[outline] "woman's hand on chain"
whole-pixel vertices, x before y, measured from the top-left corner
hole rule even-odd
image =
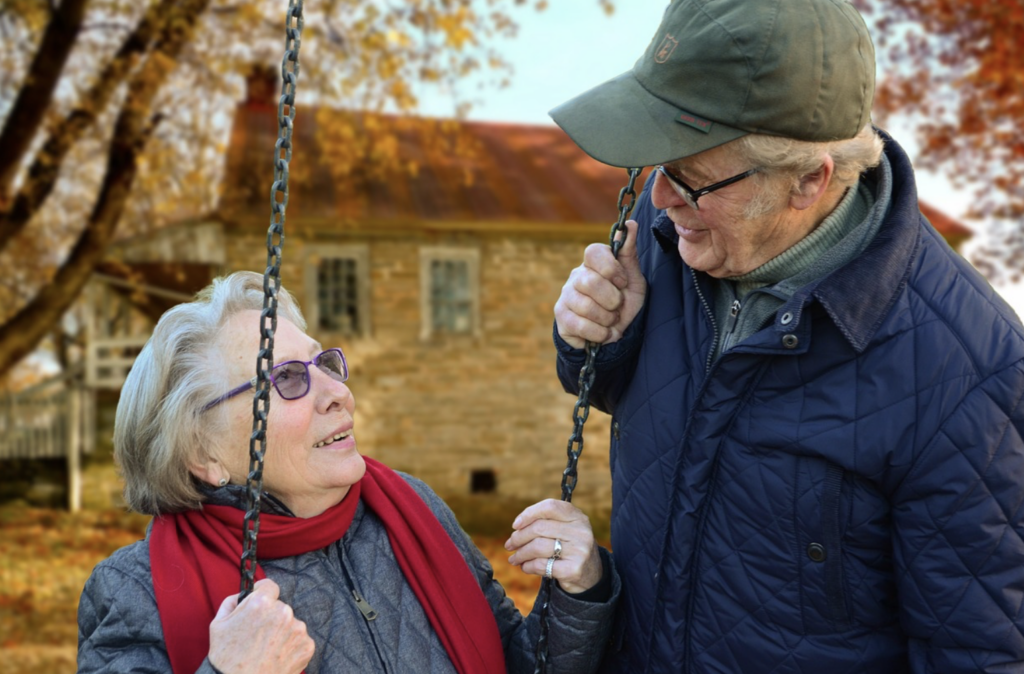
[[[510,564],[520,567],[526,573],[543,576],[550,570],[550,574],[564,591],[575,594],[588,590],[599,582],[602,576],[603,568],[589,519],[582,511],[570,503],[553,499],[547,499],[525,509],[513,522],[514,532],[505,544],[505,548],[514,554],[508,560]]]

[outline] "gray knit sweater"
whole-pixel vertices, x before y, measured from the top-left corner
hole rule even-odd
[[[863,178],[847,192],[833,211],[819,226],[790,248],[757,268],[741,276],[714,280],[714,300],[715,321],[721,332],[716,345],[715,358],[760,330],[798,289],[825,277],[861,254],[877,234],[890,203],[892,184],[892,170],[884,156],[877,172],[877,183]]]
[[[353,672],[452,674],[456,672],[443,646],[397,564],[382,522],[360,502],[352,524],[343,539],[324,549],[289,558],[260,561],[268,577],[280,585],[282,598],[305,623],[317,647],[306,670],[307,674]],[[123,548],[96,567],[84,588],[79,608],[78,672],[137,672],[170,673],[171,669],[164,643],[151,578],[148,542],[144,540]],[[588,674],[597,670],[609,635],[614,608],[620,592],[620,582],[606,550],[601,550],[606,572],[611,574],[612,597],[605,603],[578,600],[554,587],[550,609],[549,672],[555,673]],[[510,674],[526,674],[534,671],[534,651],[539,632],[539,605],[527,618],[522,617],[493,575],[489,563],[459,526],[452,512],[425,484],[407,475],[402,475],[433,511],[467,561],[495,614]],[[241,507],[245,497],[244,487],[229,487],[214,491],[210,502]],[[354,588],[378,614],[372,621],[363,617],[353,597]],[[198,671],[203,674],[216,674],[207,659]],[[274,511],[273,500],[264,498],[264,510]]]

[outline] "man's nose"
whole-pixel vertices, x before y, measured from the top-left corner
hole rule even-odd
[[[668,178],[659,172],[655,172],[655,182],[651,190],[651,200],[656,209],[663,210],[670,207],[686,205],[685,201],[672,186],[669,182]]]

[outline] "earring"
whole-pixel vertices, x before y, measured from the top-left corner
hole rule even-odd
[[[225,487],[228,483],[228,479],[226,478],[221,478],[218,483],[220,487]]]

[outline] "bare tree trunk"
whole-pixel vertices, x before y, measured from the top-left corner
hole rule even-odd
[[[63,0],[50,19],[24,81],[0,134],[0,147],[4,148],[0,156],[0,202],[5,201],[22,156],[26,152],[42,121],[68,57],[76,41],[83,19],[86,0]]]
[[[153,129],[151,115],[153,100],[171,72],[181,50],[192,34],[199,17],[206,8],[210,0],[181,0],[165,19],[158,42],[153,52],[131,80],[127,97],[117,120],[110,148],[107,171],[96,203],[83,232],[53,280],[42,289],[36,297],[0,328],[0,377],[31,351],[59,319],[79,294],[96,266],[102,259],[127,202],[137,170],[137,159]]]
[[[42,205],[56,183],[62,164],[71,148],[83,137],[106,107],[115,90],[121,85],[147,49],[163,23],[175,13],[176,0],[162,0],[151,5],[142,19],[79,103],[52,131],[49,137],[33,159],[21,188],[5,209],[0,206],[0,252],[4,249],[24,228]]]

